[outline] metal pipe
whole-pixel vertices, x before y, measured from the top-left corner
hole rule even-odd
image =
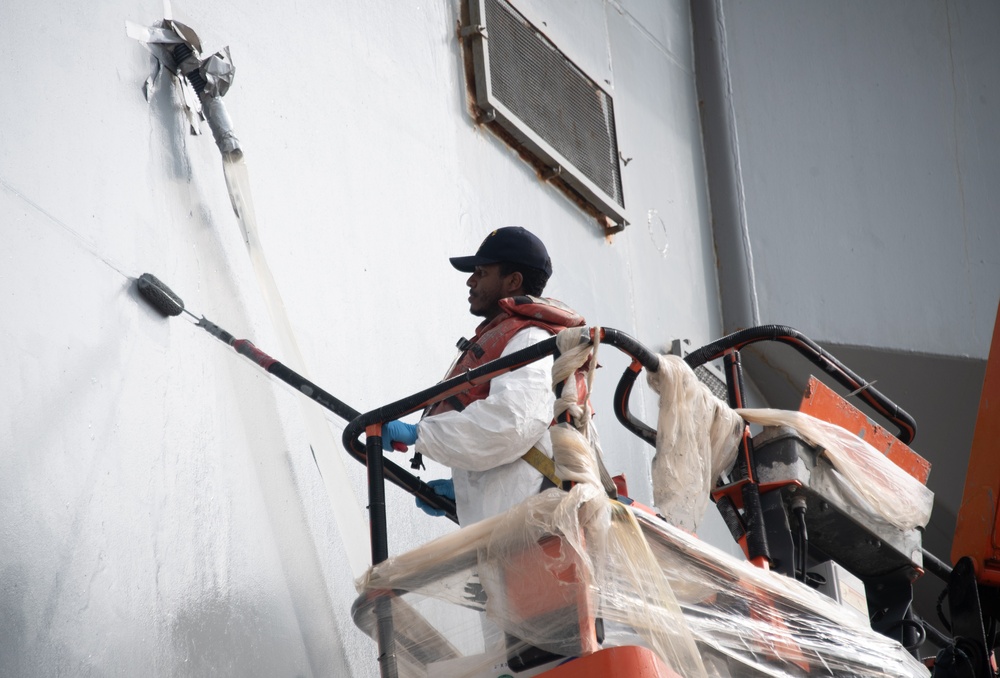
[[[366,448],[371,556],[373,567],[388,558],[386,511],[381,424],[375,424],[367,428]],[[398,671],[395,654],[394,620],[392,613],[392,600],[387,596],[380,596],[375,603],[375,609],[377,629],[376,637],[379,653],[378,659],[381,678],[396,678]]]
[[[953,568],[926,549],[922,547],[922,558],[925,569],[935,575],[943,581],[948,582],[951,576]]]

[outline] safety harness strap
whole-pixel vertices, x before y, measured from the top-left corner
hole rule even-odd
[[[524,454],[521,458],[537,470],[557,487],[562,487],[562,481],[555,473],[555,466],[553,460],[536,447],[532,447],[528,452]]]

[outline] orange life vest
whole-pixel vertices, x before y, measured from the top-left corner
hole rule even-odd
[[[492,319],[481,324],[471,340],[461,339],[457,346],[462,352],[446,378],[451,378],[500,357],[505,347],[516,333],[527,327],[539,327],[553,334],[567,328],[585,325],[584,318],[560,302],[553,299],[528,296],[517,296],[499,300],[502,312]],[[487,397],[489,393],[490,383],[485,382],[430,406],[425,415],[429,416],[452,410],[461,411],[471,403]]]

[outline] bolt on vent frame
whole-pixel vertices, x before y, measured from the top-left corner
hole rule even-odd
[[[551,170],[546,178],[557,176],[600,213],[622,227],[627,224],[624,202],[612,97],[566,57],[561,51],[506,0],[469,0],[470,25],[462,29],[461,36],[471,39],[476,100],[487,122],[495,122]]]

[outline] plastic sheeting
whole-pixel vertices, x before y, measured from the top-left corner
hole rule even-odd
[[[647,373],[647,381],[660,396],[655,455],[652,462],[653,495],[655,504],[669,522],[692,531],[697,529],[709,502],[710,491],[719,477],[735,460],[737,449],[745,424],[738,414],[716,397],[698,379],[691,368],[677,355],[660,356],[659,370]]]
[[[792,428],[811,444],[819,447],[835,469],[845,501],[878,520],[886,522],[901,530],[909,530],[927,525],[933,506],[933,493],[861,438],[841,427],[800,412],[771,409],[731,409],[698,380],[692,369],[678,356],[661,356],[658,372],[647,372],[647,381],[660,395],[660,407],[657,424],[657,450],[652,463],[654,502],[670,523],[695,531],[707,507],[710,491],[719,477],[734,461],[744,422],[770,426],[786,426]]]
[[[554,361],[552,369],[552,391],[562,394],[556,399],[553,409],[553,421],[564,421],[567,412],[574,427],[589,443],[590,454],[599,473],[602,486],[609,496],[617,497],[617,489],[604,464],[599,434],[593,420],[593,409],[589,398],[592,388],[595,371],[598,365],[597,354],[600,343],[600,332],[595,332],[593,338],[588,327],[576,327],[563,330],[557,336],[558,354]],[[560,462],[558,454],[554,459],[556,466],[555,472],[557,477],[576,482],[578,469],[560,469]],[[572,455],[563,454],[563,459],[570,459]]]
[[[861,438],[837,425],[821,420],[804,413],[771,409],[742,409],[737,411],[747,422],[770,426],[787,426],[792,428],[811,444],[822,448],[821,456],[826,456],[849,488],[849,501],[874,516],[882,519],[902,530],[909,530],[927,525],[933,506],[933,492],[898,466]]]
[[[608,498],[601,489],[590,446],[573,428],[561,426],[552,429],[553,447],[562,468],[579,480],[571,491],[548,490],[500,516],[475,524],[378,565],[357,583],[361,596],[355,606],[355,622],[375,637],[379,625],[376,608],[393,623],[395,648],[381,648],[394,654],[401,676],[496,676],[508,673],[507,658],[532,647],[571,657],[599,650],[591,620],[602,619],[605,636],[602,646],[641,645],[653,649],[668,666],[682,676],[795,676],[928,676],[927,670],[897,643],[871,630],[857,615],[796,580],[756,568],[703,543],[685,531]],[[530,677],[551,663],[517,675]]]

